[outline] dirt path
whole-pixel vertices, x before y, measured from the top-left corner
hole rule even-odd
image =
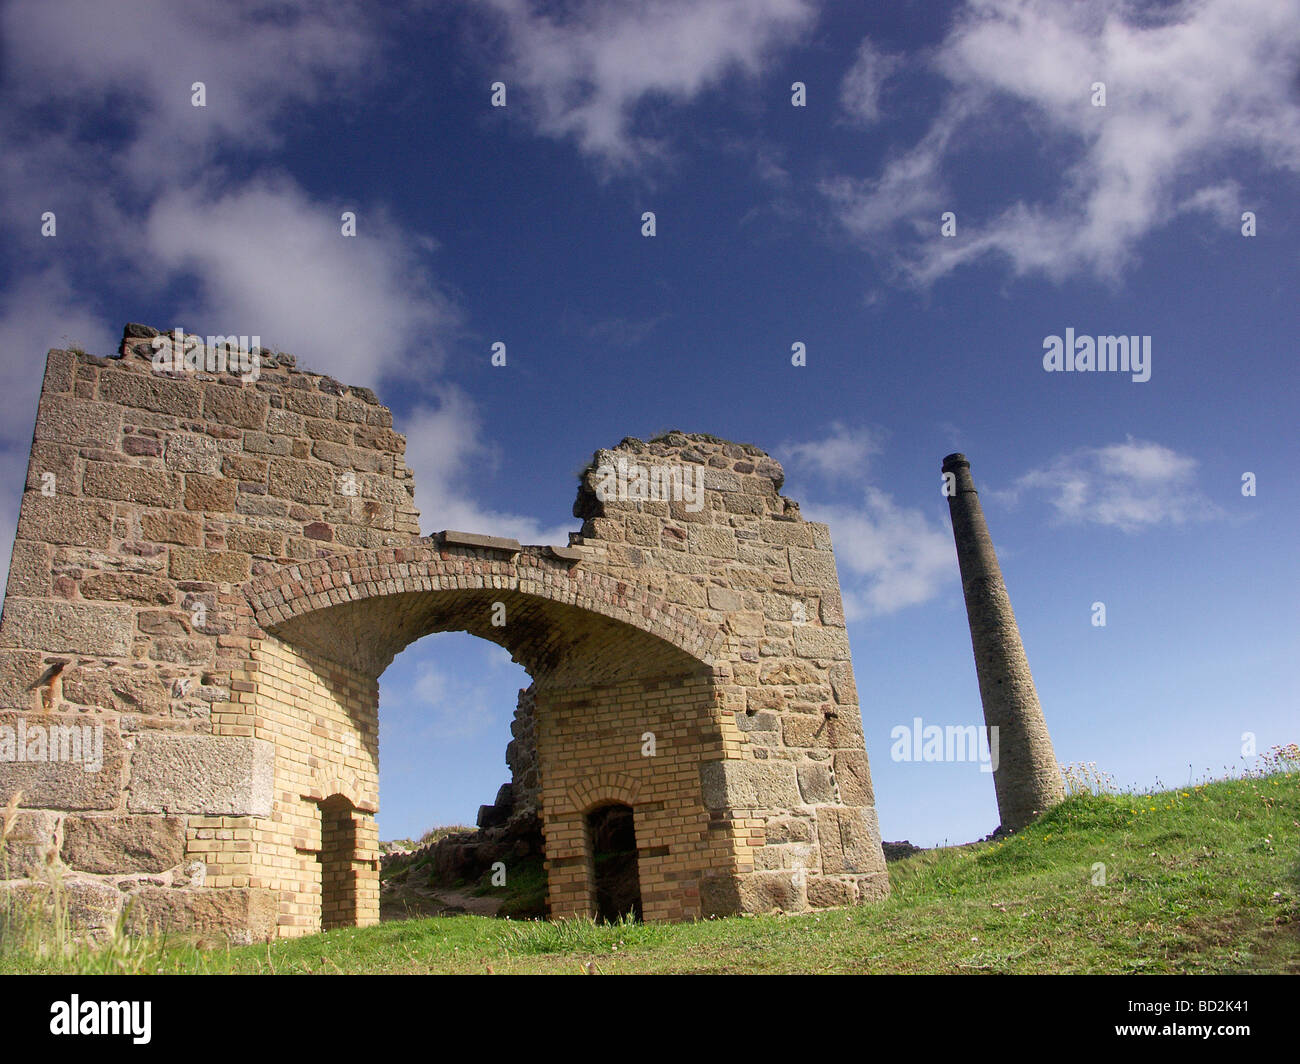
[[[385,885],[381,887],[380,921],[398,920],[434,916],[448,916],[466,914],[496,917],[503,899],[476,895],[463,891],[444,888],[435,888],[402,884]]]

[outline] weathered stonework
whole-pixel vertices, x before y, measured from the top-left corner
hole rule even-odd
[[[131,928],[161,927],[245,941],[378,920],[378,676],[405,646],[430,632],[463,630],[504,645],[534,678],[520,705],[510,757],[516,815],[541,815],[552,917],[591,913],[596,902],[587,814],[614,801],[633,808],[643,913],[648,920],[846,905],[880,898],[888,889],[829,529],[806,521],[781,493],[782,467],[755,447],[680,432],[599,452],[582,477],[574,513],[584,524],[562,547],[452,532],[421,536],[402,437],[371,393],[298,369],[293,359],[264,352],[255,383],[224,374],[154,372],[149,328],[129,325],[118,360],[50,351],[0,629],[0,724],[102,726],[102,765],[0,759],[0,805],[21,790],[21,831],[10,839],[5,885],[42,904],[51,874],[76,890],[84,928],[101,930],[124,912]],[[692,471],[703,478],[698,497],[621,498],[602,491],[602,468],[617,464]]]

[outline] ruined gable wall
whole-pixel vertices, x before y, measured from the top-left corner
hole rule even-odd
[[[369,391],[297,369],[292,357],[262,352],[257,381],[244,381],[235,373],[155,373],[151,328],[128,325],[119,360],[54,349],[47,360],[0,630],[0,723],[102,725],[103,766],[93,773],[76,763],[0,764],[0,804],[21,790],[23,855],[64,873],[72,889],[91,899],[81,908],[86,926],[106,928],[129,899],[134,920],[201,927],[243,924],[248,937],[271,935],[280,915],[279,899],[255,866],[256,835],[269,820],[289,749],[254,710],[256,625],[240,586],[251,576],[341,551],[408,543],[419,534],[411,476],[403,461],[404,439],[391,429],[391,415]],[[30,860],[15,861],[9,874],[35,872]]]
[[[703,885],[705,911],[753,911],[777,906],[788,911],[876,898],[888,890],[838,580],[827,526],[802,520],[797,503],[779,494],[785,476],[780,464],[759,449],[703,435],[674,432],[649,442],[626,440],[615,449],[598,451],[583,475],[574,512],[585,524],[573,542],[588,554],[586,565],[650,589],[724,630],[727,640],[714,673],[725,756],[701,766],[702,798],[715,822],[728,821],[734,847],[733,872]],[[611,497],[610,469],[694,466],[677,481],[688,484],[701,473],[705,490],[701,506],[692,498],[637,500]]]

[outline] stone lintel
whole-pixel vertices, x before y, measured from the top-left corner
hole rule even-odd
[[[478,534],[450,530],[446,530],[440,533],[442,541],[445,546],[463,546],[502,551],[513,553],[519,553],[522,548],[520,542],[511,538],[487,536]]]

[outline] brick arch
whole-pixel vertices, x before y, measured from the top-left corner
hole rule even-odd
[[[431,544],[340,553],[259,576],[243,585],[257,626],[289,642],[376,677],[407,644],[433,631],[464,630],[505,646],[533,675],[563,682],[576,657],[582,659],[582,680],[616,681],[638,675],[671,675],[712,667],[723,649],[722,631],[634,583],[591,571],[542,547],[527,547],[515,552]],[[498,601],[506,606],[505,626],[491,624],[491,608]],[[586,623],[573,623],[582,614]]]
[[[323,802],[335,797],[343,797],[355,810],[372,814],[378,811],[378,805],[365,797],[362,785],[355,773],[346,778],[332,772],[315,772],[313,776],[313,783],[301,797],[316,802]]]
[[[606,772],[587,778],[569,790],[568,797],[572,810],[584,815],[603,805],[618,803],[635,808],[641,789],[639,781],[625,774],[616,772]]]

